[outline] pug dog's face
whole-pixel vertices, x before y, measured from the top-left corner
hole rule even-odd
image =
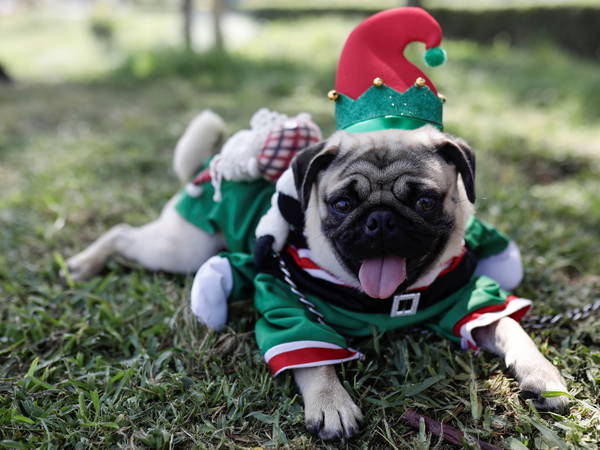
[[[372,298],[388,298],[414,284],[439,262],[460,253],[466,222],[471,213],[474,200],[474,155],[464,141],[427,126],[416,130],[389,130],[356,134],[338,132],[326,141],[304,150],[294,161],[293,168],[300,200],[305,210],[305,234],[315,262],[347,283],[359,288]]]

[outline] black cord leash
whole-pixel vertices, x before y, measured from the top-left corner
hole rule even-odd
[[[532,316],[526,316],[521,322],[521,324],[524,328],[539,329],[547,328],[553,326],[566,319],[573,321],[579,321],[585,319],[594,313],[600,311],[600,298],[594,302],[579,308],[575,308],[564,313],[559,313],[554,315]]]
[[[292,279],[289,271],[283,258],[278,256],[279,264],[280,269],[284,276],[284,280],[286,281],[289,286],[291,291],[297,296],[299,301],[315,316],[317,321],[321,324],[325,324],[323,318],[323,314],[317,310],[316,306],[305,297]]]

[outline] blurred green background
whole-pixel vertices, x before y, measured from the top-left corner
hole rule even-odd
[[[189,120],[208,107],[224,116],[232,132],[247,125],[252,113],[262,106],[288,113],[310,112],[327,135],[334,130],[333,108],[325,95],[334,85],[337,58],[348,32],[364,17],[380,9],[404,5],[401,1],[317,0],[166,1],[0,0],[0,353],[0,444],[5,447],[118,446],[240,448],[252,446],[310,448],[323,444],[303,431],[301,403],[288,377],[272,381],[251,337],[255,316],[249,303],[232,316],[231,327],[219,336],[208,334],[192,320],[187,301],[191,277],[149,273],[132,265],[111,264],[105,274],[86,283],[64,285],[58,274],[65,260],[111,226],[122,221],[138,226],[155,218],[168,198],[181,187],[171,172],[172,149]],[[595,1],[430,1],[422,2],[442,24],[449,60],[442,68],[425,69],[448,100],[445,107],[446,130],[471,142],[478,156],[478,214],[512,236],[521,246],[527,275],[517,294],[535,299],[535,313],[556,313],[595,301],[600,293],[600,8]],[[539,415],[517,397],[515,381],[506,381],[501,363],[489,355],[457,354],[452,345],[420,334],[407,344],[394,332],[364,345],[370,362],[345,367],[348,386],[368,417],[366,432],[349,446],[368,448],[428,448],[437,442],[423,433],[415,434],[398,418],[406,406],[415,407],[468,433],[507,448],[595,448],[599,438],[600,325],[597,318],[536,333],[536,341],[565,374],[574,397],[569,415]],[[407,50],[412,60],[421,66],[423,47],[415,44]]]

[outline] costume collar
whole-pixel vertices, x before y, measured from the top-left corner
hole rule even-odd
[[[351,288],[356,288],[344,282],[333,274],[322,268],[313,260],[311,250],[307,248],[298,248],[293,245],[289,245],[285,250],[293,257],[295,264],[312,276],[334,284]],[[454,270],[462,260],[467,250],[463,242],[463,247],[459,255],[448,260],[443,263],[439,264],[424,277],[420,279],[412,285],[407,288],[407,291],[422,290],[430,286],[438,277]]]
[[[412,287],[399,296],[395,296],[385,299],[375,299],[368,296],[354,287],[348,286],[334,276],[317,265],[310,257],[310,250],[289,245],[280,256],[285,263],[292,279],[302,292],[314,295],[331,304],[354,312],[371,313],[388,313],[394,310],[394,306],[398,301],[398,297],[409,296],[418,296],[419,302],[413,314],[431,306],[446,298],[468,283],[475,270],[477,262],[474,254],[465,247],[461,254],[440,267],[436,278],[427,286]]]

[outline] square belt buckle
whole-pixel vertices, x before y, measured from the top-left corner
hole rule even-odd
[[[398,295],[393,298],[393,302],[390,314],[390,317],[397,317],[413,315],[417,313],[420,297],[420,293],[413,293],[407,294]]]

